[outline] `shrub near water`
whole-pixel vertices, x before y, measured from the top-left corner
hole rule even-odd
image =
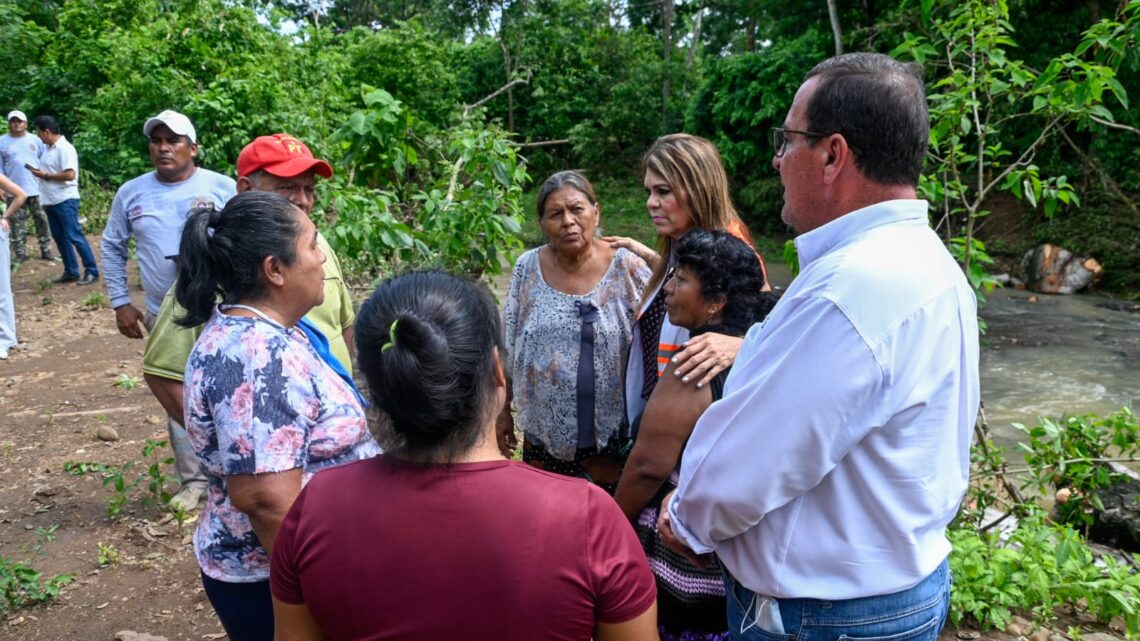
[[[1032,501],[1010,501],[1011,490],[998,480],[1018,473],[1021,490],[1031,487],[1049,491],[1058,486],[1073,488],[1074,498],[1065,505],[1083,515],[1097,503],[1095,490],[1112,482],[1116,478],[1101,465],[1106,459],[1137,461],[1140,428],[1130,407],[1104,417],[1087,416],[1058,419],[1041,418],[1034,428],[1019,426],[1030,438],[1021,446],[1025,453],[1026,467],[1009,471],[1003,454],[987,439],[979,439],[973,447],[971,485],[961,513],[948,533],[953,547],[950,559],[954,580],[951,602],[951,621],[957,626],[969,620],[983,628],[1003,628],[1015,613],[1028,613],[1039,625],[1054,621],[1056,608],[1062,606],[1085,611],[1104,623],[1121,616],[1131,638],[1140,633],[1140,577],[1134,567],[1140,560],[1135,554],[1131,566],[1111,556],[1092,552],[1081,533],[1067,525],[1054,522]],[[1003,538],[993,524],[983,525],[983,512],[986,506],[1002,506],[1018,518],[1017,526]]]

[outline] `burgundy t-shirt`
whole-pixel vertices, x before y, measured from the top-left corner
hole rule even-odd
[[[644,613],[657,599],[654,579],[635,533],[613,499],[589,482],[548,473],[517,462],[502,461],[423,467],[384,456],[323,471],[311,480],[295,502],[278,533],[272,556],[270,586],[277,599],[290,604],[305,604],[330,641],[397,639],[561,639],[590,640],[596,622],[621,623]]]

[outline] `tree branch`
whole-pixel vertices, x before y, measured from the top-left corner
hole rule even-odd
[[[520,84],[528,84],[532,74],[528,68],[526,78],[516,78],[507,83],[495,91],[476,102],[470,105],[464,106],[463,117],[468,117],[470,111],[483,105],[513,87]]]
[[[542,141],[519,143],[513,143],[517,148],[521,149],[552,146],[570,144],[571,140],[567,138],[566,139],[562,139]]]
[[[1095,122],[1111,128],[1122,129],[1133,133],[1140,134],[1140,129],[1139,129],[1126,125],[1109,121],[1090,115],[1089,118]]]
[[[1060,129],[1061,134],[1069,145],[1074,150],[1084,163],[1093,169],[1101,179],[1102,183],[1126,205],[1131,209],[1134,215],[1140,217],[1140,210],[1133,201],[1126,196],[1119,186],[1100,166],[1094,159],[1086,154],[1071,138],[1062,126]]]
[[[1026,502],[1019,489],[1007,478],[1008,470],[1007,463],[1003,461],[1000,467],[982,475],[970,475],[976,477],[997,476],[1002,487],[1007,493],[1015,504],[1021,504]],[[990,459],[991,451],[989,447],[990,437],[990,432],[984,409],[980,405],[975,425],[976,443],[981,449],[986,460]]]

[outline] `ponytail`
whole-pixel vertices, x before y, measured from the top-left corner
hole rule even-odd
[[[483,427],[494,410],[494,352],[503,346],[501,321],[487,287],[443,272],[420,272],[397,276],[381,284],[360,310],[355,331],[359,363],[380,416],[373,433],[385,450],[421,462],[450,462],[476,445],[483,436]]]
[[[191,211],[182,230],[175,295],[176,300],[186,311],[186,315],[174,321],[182,327],[195,327],[208,320],[219,297],[227,304],[255,300],[265,292],[265,286],[260,273],[265,257],[273,256],[290,266],[296,258],[296,241],[300,228],[298,216],[303,214],[282,195],[264,192],[249,191],[234,196],[221,211],[212,206],[196,208]]]

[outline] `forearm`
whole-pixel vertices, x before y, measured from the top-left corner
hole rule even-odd
[[[184,415],[183,382],[177,380],[144,373],[144,379],[152,393],[169,416],[181,425],[185,424]]]
[[[43,180],[58,182],[67,182],[75,179],[76,173],[74,169],[67,169],[57,172],[46,172],[41,170],[39,177]]]
[[[631,522],[635,522],[641,512],[658,492],[671,473],[671,469],[640,455],[636,444],[634,450],[624,468],[615,495],[615,499],[625,515]]]

